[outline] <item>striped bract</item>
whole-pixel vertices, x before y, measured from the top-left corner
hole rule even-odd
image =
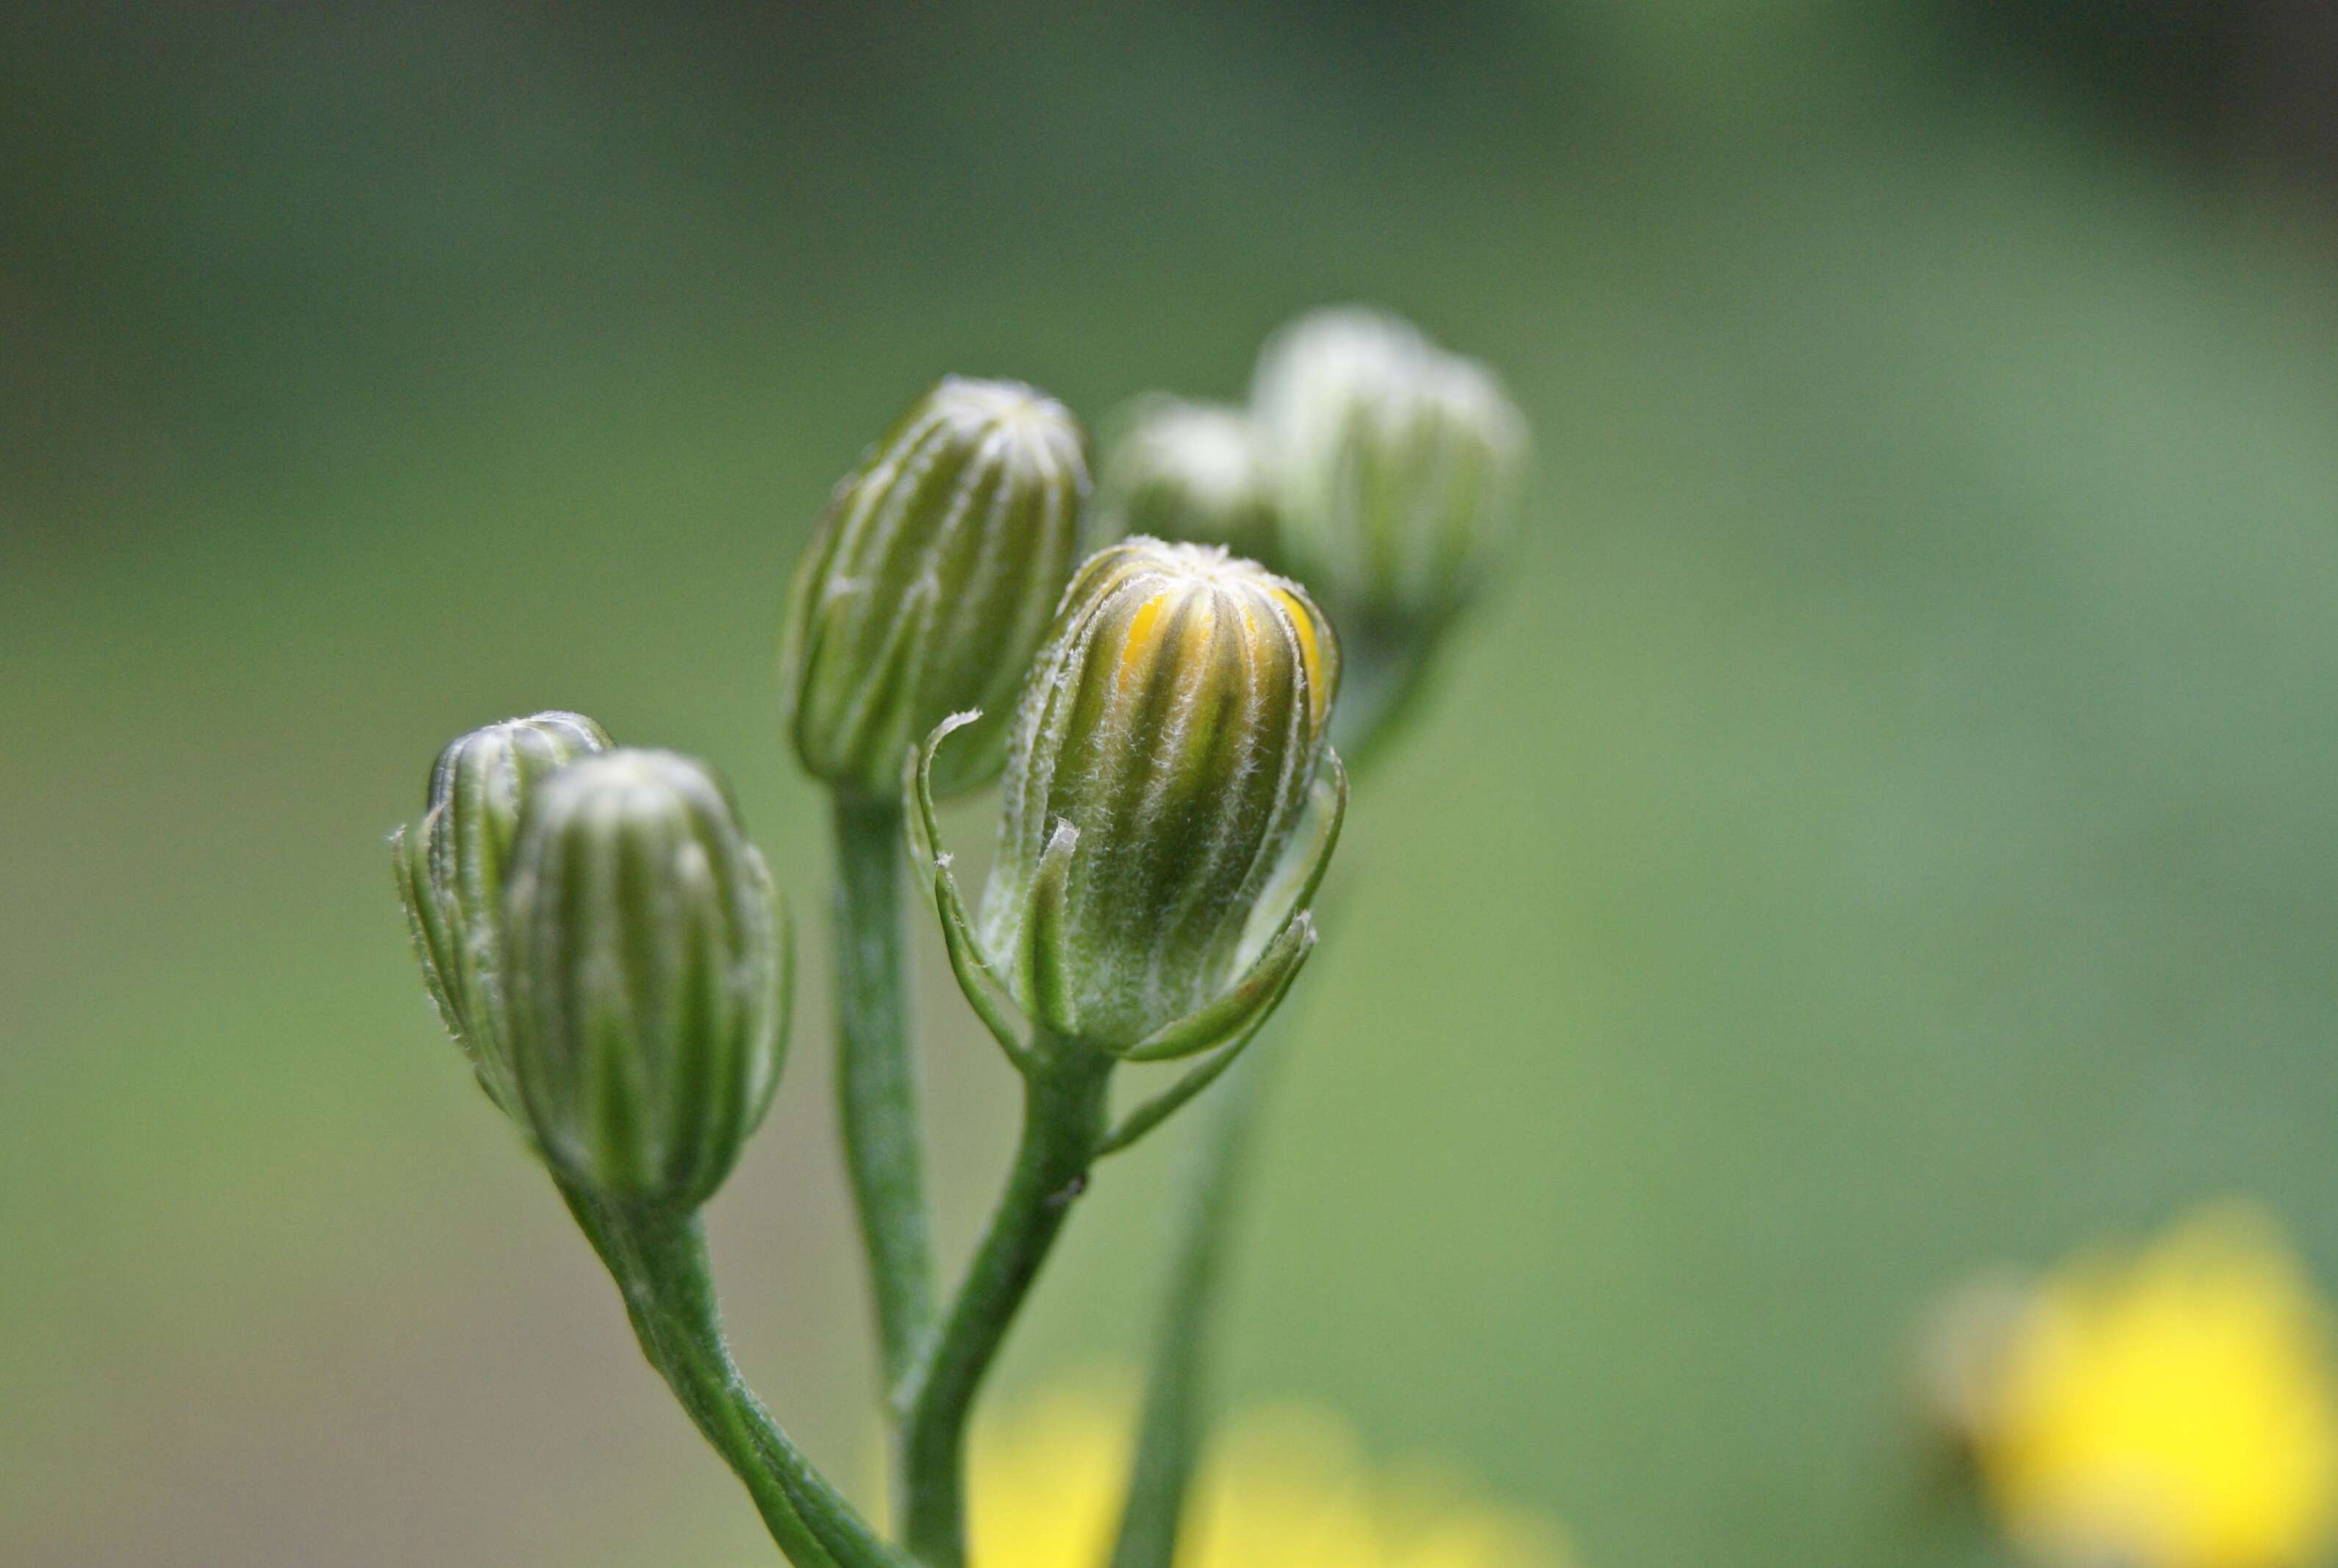
[[[791,586],[785,629],[784,673],[792,737],[806,769],[831,784],[889,797],[899,789],[903,751],[953,711],[979,707],[992,717],[971,728],[937,773],[943,794],[977,787],[997,775],[1011,703],[1073,563],[1089,482],[1081,429],[1059,403],[1019,384],[948,377],[917,401],[840,485]]]
[[[603,1195],[693,1206],[715,1191],[770,1103],[784,1050],[787,965],[784,921],[765,862],[742,834],[725,790],[701,764],[668,752],[622,749],[575,764],[546,781],[527,805],[512,859],[504,910],[513,971],[511,1053],[523,1111],[545,1159],[563,1178]]]

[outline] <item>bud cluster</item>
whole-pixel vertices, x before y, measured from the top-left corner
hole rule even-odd
[[[432,769],[426,814],[393,838],[393,861],[427,990],[493,1101],[528,1130],[538,1150],[562,1177],[603,1195],[693,1205],[714,1191],[767,1106],[780,1064],[787,991],[785,927],[770,877],[716,779],[701,765],[669,753],[614,748],[602,727],[575,713],[548,712],[484,727],[449,743]]]
[[[1409,700],[1446,629],[1474,596],[1518,503],[1528,446],[1524,422],[1496,377],[1481,365],[1440,349],[1410,324],[1381,312],[1351,306],[1316,311],[1282,328],[1261,351],[1247,408],[1200,406],[1158,396],[1138,404],[1105,461],[1098,509],[1105,530],[1225,544],[1308,583],[1348,642],[1356,691],[1340,722],[1343,745],[1378,738]]]
[[[1268,346],[1247,409],[1157,399],[1139,409],[1105,470],[1095,525],[1116,541],[1079,563],[1090,486],[1085,433],[1061,404],[1023,384],[945,377],[912,403],[838,485],[787,590],[781,661],[787,730],[802,766],[835,797],[838,1119],[877,1312],[907,1553],[883,1542],[794,1447],[746,1388],[723,1343],[697,1210],[723,1182],[772,1101],[785,1054],[792,962],[785,906],[724,786],[703,764],[669,751],[619,747],[590,719],[550,711],[470,731],[439,754],[422,817],[395,835],[392,859],[427,991],[493,1102],[520,1126],[621,1287],[643,1350],[745,1482],[789,1560],[856,1568],[964,1563],[963,1448],[971,1404],[1092,1166],[1144,1136],[1230,1069],[1278,1006],[1317,940],[1310,903],[1340,836],[1347,785],[1331,732],[1344,665],[1377,733],[1429,642],[1470,592],[1516,490],[1525,436],[1493,378],[1390,318],[1346,310],[1303,319]],[[1007,1183],[952,1299],[935,1299],[899,891],[903,827],[960,987],[1025,1078],[1024,1122]],[[1005,774],[997,851],[977,922],[939,842],[936,801]],[[1191,1061],[1134,1107],[1115,1102],[1121,1063]],[[1172,1466],[1140,1509],[1173,1517],[1181,1485]],[[1138,1560],[1168,1562],[1165,1538]]]

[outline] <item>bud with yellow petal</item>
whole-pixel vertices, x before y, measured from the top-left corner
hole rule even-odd
[[[1298,587],[1215,548],[1137,539],[1101,551],[1076,574],[1012,731],[1000,856],[984,896],[984,941],[1017,977],[1017,1001],[1055,1033],[1124,1048],[1208,1000],[1228,982],[1250,917],[1309,807],[1338,676],[1338,648],[1328,623]]]
[[[1431,633],[1464,604],[1478,586],[1518,504],[1528,447],[1524,421],[1497,378],[1483,366],[1439,349],[1409,323],[1383,313],[1350,306],[1312,312],[1278,332],[1262,351],[1253,383],[1252,409],[1275,465],[1291,567],[1320,592],[1350,637],[1419,637]]]
[[[607,732],[588,717],[564,711],[548,711],[489,725],[459,737],[442,750],[431,772],[424,817],[398,829],[392,841],[394,870],[427,989],[447,1027],[468,1056],[483,1087],[501,1108],[516,1112],[516,1101],[504,1031],[505,953],[499,917],[505,868],[526,798],[545,776],[575,759],[608,749]]]
[[[743,836],[726,790],[702,764],[669,752],[624,749],[583,760],[549,778],[529,801],[512,857],[503,907],[512,975],[510,1052],[523,1112],[546,1162],[566,1181],[599,1197],[693,1207],[715,1191],[767,1108],[779,1076],[785,1040],[790,970],[785,917],[763,859]]]
[[[905,751],[949,712],[978,707],[998,713],[954,750],[937,783],[946,793],[981,786],[1001,767],[1007,703],[1020,682],[1077,553],[1078,529],[1089,484],[1081,428],[1061,404],[1021,384],[946,377],[913,404],[840,486],[792,580],[786,613],[783,675],[793,740],[805,769],[838,789],[892,799]]]
[[[1156,397],[1137,406],[1111,449],[1099,475],[1096,508],[1099,537],[1108,539],[1137,535],[1224,546],[1236,554],[1262,562],[1277,558],[1277,514],[1264,454],[1252,421],[1243,409]]]
[[[1012,730],[999,846],[977,936],[936,837],[930,789],[913,774],[913,832],[963,987],[1020,1065],[1036,1042],[1144,1061],[1215,1051],[1213,1075],[1272,1011],[1315,940],[1307,906],[1338,835],[1344,779],[1326,740],[1341,657],[1329,624],[1300,586],[1215,548],[1137,538],[1099,551],[1078,571],[1037,659]],[[929,737],[920,760],[929,763],[962,715]]]

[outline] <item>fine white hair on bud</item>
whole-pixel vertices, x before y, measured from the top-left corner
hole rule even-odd
[[[578,762],[549,778],[527,804],[513,854],[503,906],[512,967],[511,1054],[521,1109],[545,1160],[563,1180],[604,1197],[693,1208],[717,1190],[767,1109],[781,1071],[789,995],[785,916],[764,861],[742,831],[726,790],[702,764],[666,751],[619,749]]]
[[[1356,306],[1314,311],[1278,331],[1262,350],[1253,381],[1252,407],[1272,462],[1289,568],[1322,592],[1350,633],[1414,635],[1432,632],[1469,600],[1518,506],[1528,448],[1525,422],[1497,377],[1484,365],[1441,350],[1410,324],[1385,313]]]
[[[1244,932],[1310,805],[1339,676],[1340,652],[1330,625],[1302,588],[1222,549],[1138,537],[1103,549],[1076,573],[1039,653],[1011,731],[998,858],[984,896],[984,946],[1005,970],[1017,1003],[1051,1031],[1111,1050],[1128,1046],[1223,992],[1243,956]]]
[[[898,783],[905,751],[948,713],[979,706],[997,717],[968,731],[938,771],[937,788],[947,794],[987,783],[1002,764],[1006,716],[1075,560],[1089,480],[1082,428],[1059,402],[1022,384],[947,377],[911,405],[839,486],[791,581],[785,614],[783,676],[791,736],[805,769],[835,787],[888,797]]]

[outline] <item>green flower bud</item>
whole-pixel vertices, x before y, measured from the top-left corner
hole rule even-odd
[[[1236,554],[1258,561],[1274,558],[1277,517],[1262,450],[1248,415],[1239,409],[1162,397],[1141,403],[1101,467],[1096,505],[1100,536],[1109,539],[1138,535],[1225,546]]]
[[[505,952],[499,920],[504,873],[525,799],[542,778],[579,757],[606,750],[612,741],[599,724],[576,713],[548,711],[484,727],[457,739],[441,751],[431,772],[424,817],[398,829],[392,841],[394,869],[427,989],[447,1028],[465,1051],[487,1094],[507,1112],[516,1112],[516,1095],[506,1045],[503,1013]]]
[[[1401,319],[1355,307],[1316,311],[1282,329],[1265,347],[1253,381],[1252,407],[1275,463],[1291,567],[1322,593],[1350,637],[1417,638],[1433,632],[1469,600],[1517,505],[1528,444],[1523,419],[1493,374],[1475,362],[1443,352]]]
[[[511,957],[510,1050],[523,1112],[545,1160],[561,1177],[601,1196],[696,1206],[718,1188],[768,1106],[781,1067],[789,987],[786,923],[764,861],[743,836],[725,789],[702,765],[666,751],[621,749],[579,761],[545,780],[529,801],[512,857],[503,910]]]
[[[985,895],[983,946],[1005,972],[1016,1004],[1050,1032],[1118,1052],[1219,997],[1253,954],[1253,916],[1311,804],[1340,667],[1331,626],[1299,586],[1217,549],[1139,538],[1105,548],[1077,572],[1036,662],[1013,728],[998,856]]]
[[[936,785],[945,794],[986,784],[1001,767],[1007,712],[1076,556],[1079,520],[1089,485],[1081,428],[1062,405],[1021,384],[947,377],[913,404],[840,486],[790,586],[783,667],[793,740],[805,768],[831,785],[889,797],[898,786],[905,750],[951,711],[977,707],[998,713],[954,750]]]

